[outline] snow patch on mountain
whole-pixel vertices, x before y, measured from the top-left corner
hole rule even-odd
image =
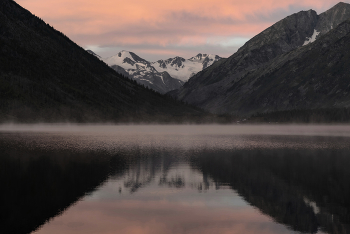
[[[316,40],[317,36],[321,33],[315,30],[317,29],[314,29],[314,31],[313,35],[309,38],[307,37],[303,45],[304,46],[310,43],[312,43]]]

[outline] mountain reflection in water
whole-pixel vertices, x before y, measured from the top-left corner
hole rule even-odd
[[[350,203],[350,153],[349,139],[350,127],[343,126],[340,135],[330,127],[331,134],[327,135],[327,128],[321,126],[322,132],[311,134],[313,127],[286,126],[268,133],[261,130],[261,125],[256,132],[250,125],[247,132],[235,126],[225,126],[224,134],[210,134],[209,126],[139,126],[115,127],[105,131],[85,130],[83,126],[72,131],[34,131],[30,128],[23,131],[2,130],[0,134],[0,181],[2,185],[0,223],[0,233],[113,233],[301,233],[350,233]],[[291,130],[292,134],[288,135],[285,128]]]

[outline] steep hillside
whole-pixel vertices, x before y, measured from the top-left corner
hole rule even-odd
[[[271,61],[268,66],[262,67],[251,73],[246,75],[243,79],[231,86],[230,95],[227,96],[226,101],[235,100],[235,103],[231,102],[229,111],[234,113],[236,109],[244,113],[251,113],[252,110],[261,112],[281,110],[350,107],[350,20],[344,22],[328,33],[322,36],[313,43],[285,54]]]
[[[11,0],[2,0],[0,6],[0,121],[37,121],[62,121],[85,122],[108,121],[116,122],[123,121],[170,121],[174,119],[184,119],[202,115],[201,111],[172,100],[141,86],[117,73],[96,57],[90,54],[70,40],[63,34],[59,32]]]
[[[312,67],[319,67],[317,74],[324,72],[327,67],[335,72],[337,68],[333,64],[322,68],[326,61],[331,62],[331,58],[322,52],[326,49],[319,40],[323,38],[332,38],[332,34],[336,32],[333,28],[350,17],[350,4],[340,3],[327,11],[319,15],[313,10],[299,12],[283,19],[254,37],[229,58],[218,62],[194,76],[179,90],[171,92],[172,96],[215,113],[225,113],[248,114],[260,111],[281,110],[293,108],[306,108],[327,107],[331,105],[342,107],[348,105],[337,97],[326,103],[318,103],[319,99],[309,96],[299,100],[296,95],[294,101],[288,102],[285,96],[295,92],[290,90],[290,87],[299,87],[303,83],[292,82],[293,84],[280,80],[279,88],[271,86],[271,79],[278,79],[270,77],[272,71],[288,74],[293,78],[296,70],[300,71],[300,75],[303,79],[297,82],[306,82],[311,79],[319,85],[318,89],[329,89],[328,83],[309,73],[302,73],[298,66],[290,67],[277,67],[276,64],[287,63],[297,55],[293,53],[294,57],[290,57],[291,51],[297,51],[298,58],[304,61]],[[328,53],[337,52],[346,56],[346,45],[340,43],[336,40],[331,40],[328,48],[335,48]],[[314,55],[303,58],[306,54],[299,51],[315,51]],[[338,74],[346,74],[346,68],[338,70]],[[269,96],[268,101],[261,95],[262,91]],[[261,68],[265,71],[265,79],[259,79],[262,75]],[[346,57],[339,58],[344,63],[349,62]],[[336,78],[331,84],[341,86],[341,84],[335,83]],[[286,103],[290,103],[283,105],[271,103]],[[338,30],[344,30],[343,26]],[[285,56],[289,56],[287,61]]]

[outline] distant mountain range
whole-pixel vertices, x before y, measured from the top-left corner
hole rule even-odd
[[[235,53],[227,59],[223,59],[193,76],[183,87],[169,93],[169,95],[214,113],[226,113],[242,115],[247,115],[259,112],[266,112],[297,109],[331,108],[338,107],[350,107],[350,5],[345,3],[339,3],[327,11],[319,15],[314,10],[304,11],[291,15],[273,25],[251,39]]]
[[[58,31],[11,0],[2,0],[0,4],[0,122],[12,121],[18,122],[138,122],[191,121],[191,116],[195,119],[208,115],[202,111],[186,105],[139,85],[134,81],[120,75],[100,60],[93,56],[77,45],[62,33]]]
[[[126,51],[122,51],[114,56],[106,58],[102,58],[91,50],[87,50],[110,66],[119,73],[131,78],[135,80],[139,83],[161,93],[165,93],[179,88],[192,76],[216,62],[222,58],[216,55],[200,54],[189,59],[185,59],[181,57],[170,58],[166,60],[159,60],[156,62],[151,62],[144,59],[132,52]]]
[[[217,55],[207,54],[203,54],[199,53],[199,54],[189,59],[185,59],[181,57],[176,57],[165,60],[159,60],[151,64],[156,68],[157,71],[166,71],[173,77],[179,79],[183,81],[187,81],[191,77],[200,71],[210,66],[221,59],[221,57]]]

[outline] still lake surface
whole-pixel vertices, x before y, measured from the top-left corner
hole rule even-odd
[[[0,130],[0,177],[1,191],[0,233],[66,234],[113,233],[141,234],[146,233],[267,233],[350,233],[350,126],[300,125],[137,125],[122,126],[102,125],[1,125]]]

